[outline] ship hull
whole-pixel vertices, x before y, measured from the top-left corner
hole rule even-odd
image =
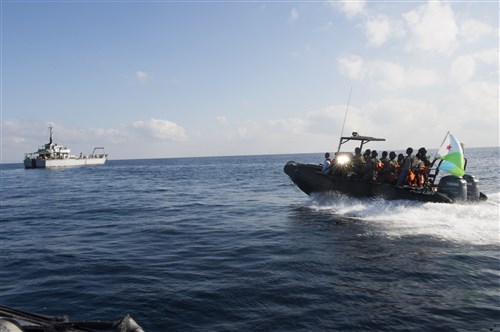
[[[48,159],[32,158],[28,158],[24,160],[24,168],[50,168],[65,167],[86,166],[103,165],[107,161],[107,157],[100,157],[98,158],[77,158],[55,159]]]

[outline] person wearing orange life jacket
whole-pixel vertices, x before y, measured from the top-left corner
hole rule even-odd
[[[416,175],[417,179],[416,178],[418,187],[419,186],[424,186],[427,181],[427,176],[429,171],[430,165],[431,164],[427,155],[426,156],[427,150],[423,147],[418,150],[418,152],[416,156],[418,160],[416,166],[414,167],[414,171]]]
[[[380,163],[377,171],[378,175],[378,182],[384,183],[387,182],[387,178],[391,171],[390,159],[388,158],[388,154],[387,150],[382,152],[382,157],[380,160],[381,166]]]
[[[395,159],[397,154],[393,151],[391,151],[389,155],[389,159],[390,171],[387,177],[387,182],[394,184],[396,183],[398,175],[400,168],[400,163]],[[403,160],[403,156],[404,155],[400,154],[401,158],[399,159]]]
[[[418,151],[426,168],[426,172],[428,172],[431,164],[431,162],[428,155],[427,154],[427,150],[423,147],[421,147]]]
[[[410,171],[409,185],[414,186],[422,186],[425,182],[424,171],[425,173],[425,164],[420,153],[416,153],[416,162],[415,164]]]
[[[403,162],[401,166],[400,173],[397,180],[396,185],[398,186],[402,186],[406,184],[407,184],[408,180],[412,181],[415,175],[413,174],[412,169],[416,164],[416,158],[412,155],[413,151],[413,150],[410,146],[406,151],[407,156],[405,157]]]
[[[380,174],[384,167],[384,162],[379,159],[378,158],[378,154],[376,150],[372,151],[373,174],[373,181],[375,182],[379,182],[379,178]],[[384,158],[384,152],[385,152],[385,159],[387,159],[387,152],[385,151],[384,151],[382,155]]]

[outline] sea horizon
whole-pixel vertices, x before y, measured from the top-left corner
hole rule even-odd
[[[150,160],[173,159],[182,159],[205,158],[213,158],[252,157],[278,156],[289,155],[309,155],[318,154],[322,157],[325,152],[336,152],[333,150],[324,150],[326,151],[308,152],[301,152],[279,153],[246,154],[210,155],[188,156],[155,157],[133,158],[109,158],[109,152],[108,155],[108,161],[118,161],[141,160]],[[465,147],[465,152],[466,154],[468,149],[493,149],[495,148],[500,149],[500,145],[498,146],[468,147]],[[22,160],[18,162],[16,161],[8,161],[6,162],[0,161],[0,165],[23,164]],[[400,149],[373,149],[379,151],[392,151],[404,153],[406,148]],[[427,148],[428,152],[438,151],[438,148]],[[75,167],[81,167],[80,165]],[[89,166],[83,166],[86,167],[91,167]]]

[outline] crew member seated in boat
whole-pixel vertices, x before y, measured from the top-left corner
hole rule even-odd
[[[385,165],[386,163],[388,164],[389,162],[388,153],[387,151],[383,151],[382,154],[380,161]]]
[[[373,181],[378,182],[378,176],[379,172],[383,169],[384,165],[382,161],[379,159],[378,158],[378,154],[376,150],[372,151],[372,155],[373,171]],[[387,151],[386,154],[387,156]]]
[[[400,168],[400,163],[395,159],[396,157],[396,153],[392,150],[389,154],[389,159],[390,171],[386,179],[388,183],[392,184],[396,183]],[[400,153],[401,159],[403,159],[403,155],[401,154]]]
[[[400,152],[397,156],[397,168],[395,174],[395,179],[393,184],[396,184],[400,174],[401,174],[401,168],[403,164],[404,160],[404,155],[401,153]]]
[[[326,152],[324,156],[325,158],[324,163],[323,161],[322,173],[324,174],[328,173],[329,170],[332,162],[330,158],[330,153],[328,152]]]
[[[423,147],[421,147],[418,151],[418,152],[421,156],[421,158],[424,164],[424,167],[421,173],[422,173],[424,177],[422,185],[423,185],[427,182],[428,178],[428,174],[430,170],[431,166],[431,162],[429,157],[427,154],[427,150]]]
[[[417,160],[416,164],[410,172],[414,173],[414,177],[410,176],[410,180],[411,180],[409,184],[413,186],[424,186],[427,181],[427,177],[429,169],[429,165],[426,165],[426,159],[428,162],[428,158],[424,155],[423,156],[420,152],[416,154],[416,158]]]
[[[383,183],[387,182],[387,178],[390,173],[391,169],[390,160],[388,157],[388,152],[383,150],[382,154],[382,158],[380,160],[381,166],[379,163],[379,169],[377,170],[377,174],[378,182]]]
[[[406,151],[407,156],[405,157],[401,167],[400,172],[396,185],[398,186],[402,186],[408,183],[408,179],[411,174],[410,173],[411,169],[416,165],[416,161],[414,156],[412,156],[413,150],[410,146]]]
[[[414,170],[416,177],[416,185],[419,186],[423,186],[425,182],[426,166],[425,167],[424,156],[417,152],[416,156],[417,160],[416,165],[414,168]]]
[[[363,155],[364,158],[366,163],[368,163],[371,158],[371,151],[370,149],[366,149]]]
[[[356,177],[361,177],[363,174],[366,162],[364,157],[361,153],[361,149],[357,146],[355,149],[355,154],[353,158],[352,159],[351,169],[354,174],[352,175]]]
[[[371,151],[370,149],[366,149],[363,155],[364,163],[363,167],[358,174],[358,177],[362,180],[366,180],[371,178],[370,170],[372,169],[371,160]]]
[[[404,160],[404,156],[401,152],[399,155],[398,153],[397,160],[397,161],[400,167],[402,166]]]
[[[428,156],[427,155],[427,150],[423,147],[422,147],[418,150],[418,154],[420,154],[422,160],[427,167],[430,166],[431,163]]]
[[[365,169],[365,173],[362,179],[362,180],[369,181],[376,181],[376,174],[377,168],[379,164],[378,154],[376,150],[370,152],[370,155],[366,163]]]

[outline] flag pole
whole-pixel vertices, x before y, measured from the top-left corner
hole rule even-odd
[[[447,131],[447,133],[444,138],[442,142],[437,150],[433,159],[434,159],[435,162],[436,158],[436,157],[441,147],[444,143],[449,134],[449,131]]]

